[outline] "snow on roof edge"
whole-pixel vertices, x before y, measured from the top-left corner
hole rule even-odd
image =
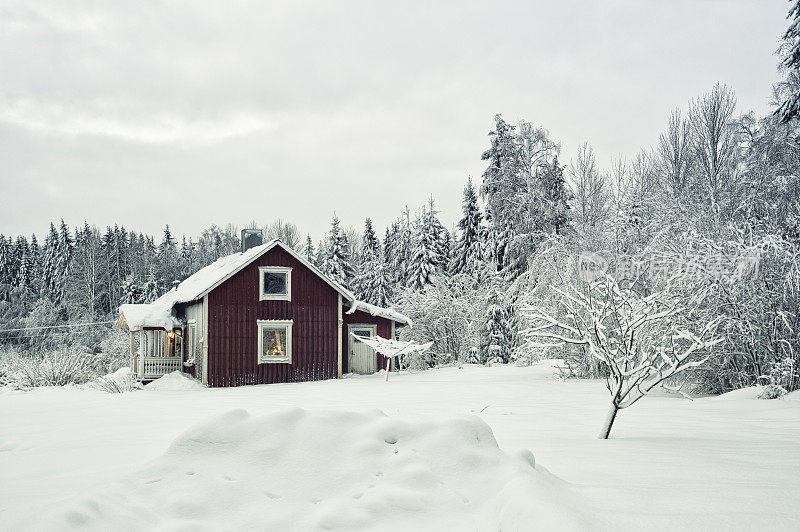
[[[399,323],[403,323],[413,328],[413,322],[409,317],[391,308],[384,308],[354,299],[350,304],[350,310],[346,313],[351,314],[358,310],[364,311],[374,316],[377,316],[392,320]]]
[[[146,327],[156,327],[170,330],[179,325],[178,321],[172,314],[172,309],[153,303],[148,304],[124,304],[119,307],[119,313],[128,329],[132,331]]]

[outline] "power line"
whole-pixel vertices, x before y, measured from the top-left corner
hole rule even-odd
[[[45,326],[29,327],[10,329],[6,329],[0,330],[0,333],[13,332],[25,331],[32,330],[38,330],[58,328],[64,328],[96,325],[116,323],[116,320],[111,320],[109,321],[91,322],[74,324],[56,325]]]

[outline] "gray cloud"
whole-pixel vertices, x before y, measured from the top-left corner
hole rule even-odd
[[[736,89],[740,109],[765,113],[777,59],[773,54],[785,25],[785,2],[739,1],[652,2],[402,2],[82,2],[2,2],[0,14],[0,233],[44,232],[50,219],[64,218],[69,223],[119,224],[156,233],[167,223],[176,231],[194,235],[211,223],[267,221],[281,215],[320,237],[335,210],[346,224],[360,224],[367,215],[383,227],[406,206],[416,207],[434,195],[448,226],[458,219],[461,185],[468,175],[479,176],[485,166],[479,159],[497,111],[510,120],[525,118],[545,126],[562,145],[565,163],[579,144],[588,139],[605,163],[613,156],[631,156],[654,142],[670,111],[722,80]]]

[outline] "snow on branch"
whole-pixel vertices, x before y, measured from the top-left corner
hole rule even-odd
[[[679,307],[667,288],[642,296],[631,286],[621,286],[619,281],[609,274],[579,289],[565,280],[566,289],[555,289],[561,296],[557,305],[558,315],[535,305],[522,309],[532,326],[521,333],[533,345],[552,347],[568,344],[584,347],[588,355],[601,362],[607,369],[607,387],[611,393],[612,405],[600,437],[607,438],[617,412],[634,404],[660,383],[672,376],[704,364],[712,347],[721,342],[722,338],[712,338],[720,319],[716,318],[705,323],[699,332],[691,332],[686,323],[687,308]]]

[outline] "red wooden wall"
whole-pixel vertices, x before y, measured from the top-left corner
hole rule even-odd
[[[349,344],[347,336],[348,332],[348,324],[377,324],[377,335],[386,339],[392,339],[391,332],[391,320],[385,318],[374,316],[366,312],[358,310],[352,314],[347,313],[348,307],[344,304],[343,315],[342,350],[342,355],[343,373],[348,373],[349,351]],[[386,367],[386,358],[378,352],[377,357],[377,369],[379,370]]]
[[[306,381],[336,378],[338,373],[337,332],[338,320],[338,293],[314,273],[282,248],[275,247],[254,261],[208,294],[208,386],[233,386],[253,384]],[[292,363],[257,364],[258,331],[257,320],[293,320],[292,341]],[[259,266],[291,266],[291,301],[259,301]]]

